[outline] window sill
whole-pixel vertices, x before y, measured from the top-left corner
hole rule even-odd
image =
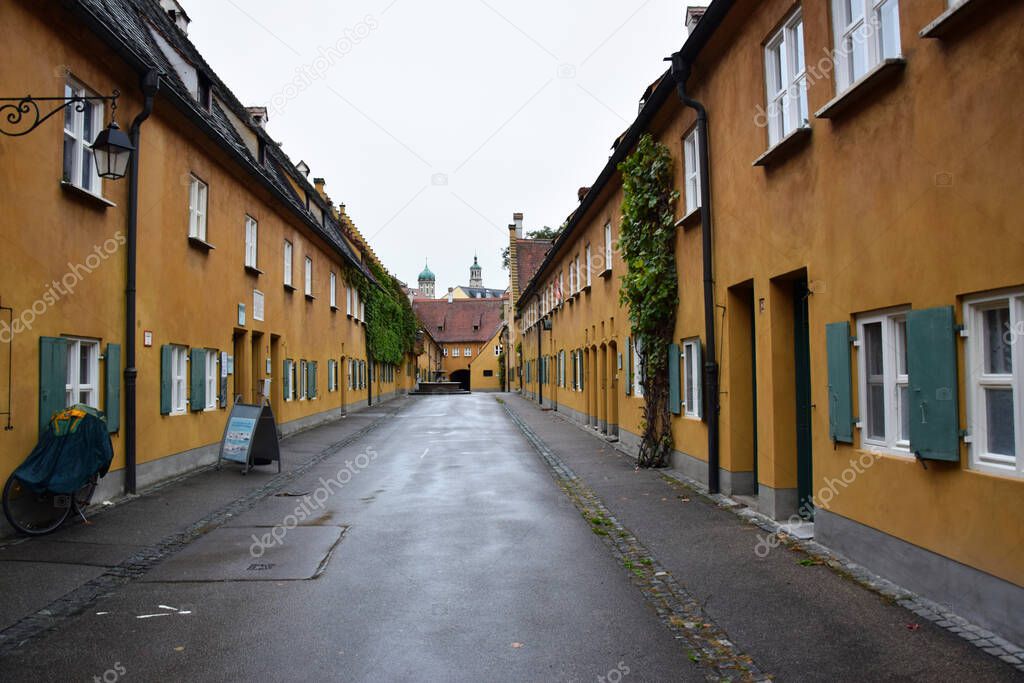
[[[964,0],[946,10],[919,32],[921,38],[945,39],[954,35],[964,22],[981,3],[981,0]]]
[[[63,190],[70,195],[87,203],[91,204],[96,208],[102,209],[111,208],[116,208],[116,204],[90,191],[80,187],[70,182],[62,180],[60,184]]]
[[[214,247],[215,246],[199,238],[190,236],[188,238],[189,246],[204,252],[208,252],[216,248]]]
[[[314,295],[310,294],[306,294],[304,295],[306,300],[311,302],[315,300],[316,298]]]
[[[331,311],[335,313],[337,313],[340,309],[335,305],[331,305],[330,308]]]
[[[289,293],[292,293],[296,291],[296,289],[293,285],[285,283],[283,286],[285,291]]]
[[[264,274],[264,271],[263,271],[257,267],[253,266],[245,265],[245,271],[249,274],[253,275],[257,277]]]
[[[877,87],[887,82],[890,78],[903,71],[906,61],[902,58],[889,58],[884,60],[838,95],[816,112],[815,117],[823,119],[836,119],[840,117],[859,103]]]
[[[674,227],[691,227],[699,223],[699,217],[701,213],[700,206],[691,211],[676,222]]]
[[[768,167],[786,158],[805,144],[810,139],[812,129],[808,124],[797,128],[787,135],[757,158],[751,165],[755,167]]]
[[[607,278],[611,276],[612,272],[612,268],[606,268],[605,270],[600,273],[599,272],[599,276],[603,278]]]

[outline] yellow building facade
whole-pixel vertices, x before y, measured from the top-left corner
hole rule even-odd
[[[412,357],[398,366],[368,366],[365,313],[350,277],[367,275],[359,232],[307,180],[263,131],[261,119],[240,105],[155,2],[146,16],[96,18],[92,5],[12,2],[0,5],[0,22],[12,39],[4,42],[0,78],[7,93],[108,95],[118,89],[117,120],[125,130],[145,106],[139,80],[150,73],[160,78],[150,116],[139,126],[137,222],[137,307],[132,327],[136,350],[136,481],[140,487],[214,460],[229,411],[236,400],[253,403],[265,392],[283,435],[336,418],[344,413],[410,389]],[[130,180],[99,180],[92,171],[87,145],[111,117],[110,101],[89,101],[81,112],[72,105],[24,137],[0,137],[0,201],[6,246],[0,298],[6,318],[0,372],[9,378],[0,474],[5,477],[29,454],[50,414],[70,403],[85,402],[106,411],[115,451],[111,474],[102,481],[99,496],[113,496],[126,482],[126,289]]]
[[[1024,243],[1013,235],[1022,210],[1020,149],[1024,149],[1018,95],[1024,57],[1015,29],[1024,22],[1024,7],[1010,3],[891,2],[866,36],[845,30],[853,23],[832,13],[844,4],[772,1],[713,2],[687,40],[673,71],[647,89],[640,114],[516,303],[524,366],[524,392],[635,450],[642,432],[640,370],[626,310],[618,302],[619,279],[626,269],[616,249],[623,196],[617,165],[646,132],[668,147],[674,159],[678,191],[676,255],[679,301],[674,341],[678,414],[673,417],[674,467],[696,480],[709,483],[709,426],[717,418],[719,487],[775,519],[813,517],[816,540],[1018,642],[1024,635],[1019,615],[1024,607],[1024,397],[1021,386],[1024,279]],[[701,135],[697,111],[681,102],[676,83],[707,111],[707,138]],[[715,346],[709,349],[704,277],[711,283]],[[703,232],[707,224],[712,238],[710,272],[705,271]],[[719,377],[717,397],[707,396],[709,369]]]

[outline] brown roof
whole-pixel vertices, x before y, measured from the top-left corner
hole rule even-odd
[[[457,299],[449,303],[446,297],[441,299],[413,299],[412,306],[415,314],[429,334],[439,343],[452,342],[487,342],[502,324],[502,314],[505,298],[475,299]]]
[[[518,280],[520,291],[524,290],[539,268],[552,244],[551,240],[517,239],[516,255],[518,274]]]

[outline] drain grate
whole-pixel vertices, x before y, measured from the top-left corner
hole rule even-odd
[[[266,571],[271,569],[276,565],[273,563],[254,563],[247,566],[247,571]]]

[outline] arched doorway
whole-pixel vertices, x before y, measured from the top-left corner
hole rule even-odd
[[[461,384],[461,388],[466,391],[470,391],[470,371],[467,369],[452,371],[450,381],[453,382],[457,382]]]

